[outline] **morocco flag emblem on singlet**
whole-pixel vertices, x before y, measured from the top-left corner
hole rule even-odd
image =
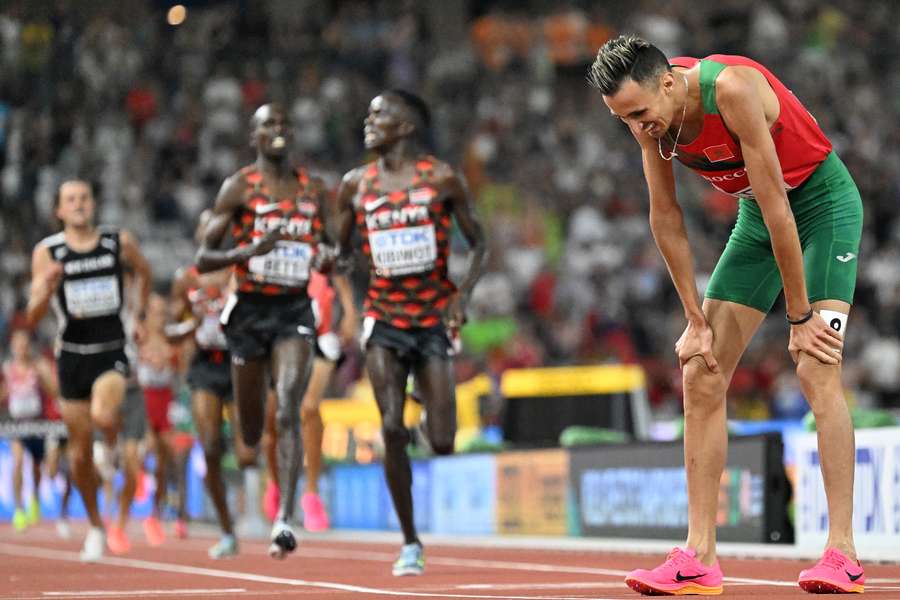
[[[730,159],[735,157],[733,153],[726,144],[721,144],[719,145],[711,146],[703,149],[703,152],[709,161],[713,163]]]

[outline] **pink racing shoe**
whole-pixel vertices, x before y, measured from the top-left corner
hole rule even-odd
[[[814,566],[801,572],[798,581],[799,586],[805,591],[811,593],[864,593],[865,576],[863,568],[858,561],[853,561],[840,551],[834,548],[828,548],[819,562]]]
[[[330,526],[329,518],[323,503],[319,495],[311,492],[306,492],[301,498],[301,505],[303,512],[303,518],[304,528],[310,532],[316,532],[328,530]]]
[[[278,486],[274,481],[270,479],[267,484],[264,494],[263,503],[263,509],[266,516],[270,521],[274,522],[277,517],[280,505],[280,490]]]
[[[718,595],[723,593],[721,568],[718,563],[710,567],[697,560],[695,550],[676,548],[669,553],[665,562],[652,570],[639,569],[631,572],[625,579],[625,583],[632,589],[644,595]]]

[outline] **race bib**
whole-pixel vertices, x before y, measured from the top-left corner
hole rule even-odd
[[[378,273],[387,276],[393,276],[424,272],[433,269],[437,256],[437,248],[434,224],[370,232],[369,237],[370,246],[374,264]]]
[[[35,389],[29,389],[10,394],[9,401],[9,414],[14,419],[30,419],[40,417],[42,413],[42,403],[40,395]]]
[[[120,292],[117,278],[111,275],[68,281],[64,282],[64,294],[68,311],[73,318],[83,319],[117,314],[121,306]]]
[[[258,281],[287,286],[298,286],[308,281],[312,254],[312,247],[306,243],[291,241],[279,241],[274,249],[265,255],[252,257],[248,262],[248,268],[253,277]]]

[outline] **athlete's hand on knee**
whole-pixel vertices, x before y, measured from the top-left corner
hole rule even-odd
[[[800,324],[791,325],[790,330],[789,351],[796,364],[799,358],[799,352],[803,352],[826,364],[838,365],[842,362],[843,339],[840,333],[829,326],[819,314],[814,311],[810,319]]]
[[[718,363],[712,351],[714,336],[713,332],[708,323],[704,321],[702,325],[696,325],[690,321],[675,346],[680,367],[684,366],[686,362],[695,356],[701,356],[712,373],[719,371]]]

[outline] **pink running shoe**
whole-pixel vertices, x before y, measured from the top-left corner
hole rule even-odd
[[[131,545],[126,533],[123,529],[114,525],[112,525],[107,528],[107,545],[111,553],[118,555],[127,554],[131,549]]]
[[[187,539],[188,535],[188,527],[186,521],[180,518],[175,521],[174,527],[174,534],[177,539]]]
[[[155,517],[151,516],[144,520],[143,524],[143,528],[148,544],[154,547],[162,545],[165,540],[165,534],[159,520]]]
[[[309,492],[303,494],[301,501],[301,505],[303,512],[303,523],[306,530],[312,532],[324,531],[330,528],[330,524],[329,519],[323,503],[318,494]]]
[[[801,572],[798,581],[799,586],[805,591],[811,593],[864,593],[865,576],[864,571],[859,561],[853,561],[840,551],[834,548],[828,548],[819,562],[814,566]]]
[[[266,516],[270,521],[274,522],[278,514],[280,502],[280,491],[278,486],[271,478],[267,483],[263,499],[263,510]]]
[[[710,567],[697,560],[695,550],[675,548],[669,553],[665,562],[652,570],[639,569],[631,572],[625,579],[625,583],[632,589],[644,595],[685,595],[689,594],[706,595],[719,595],[723,593],[722,572],[718,563]]]

